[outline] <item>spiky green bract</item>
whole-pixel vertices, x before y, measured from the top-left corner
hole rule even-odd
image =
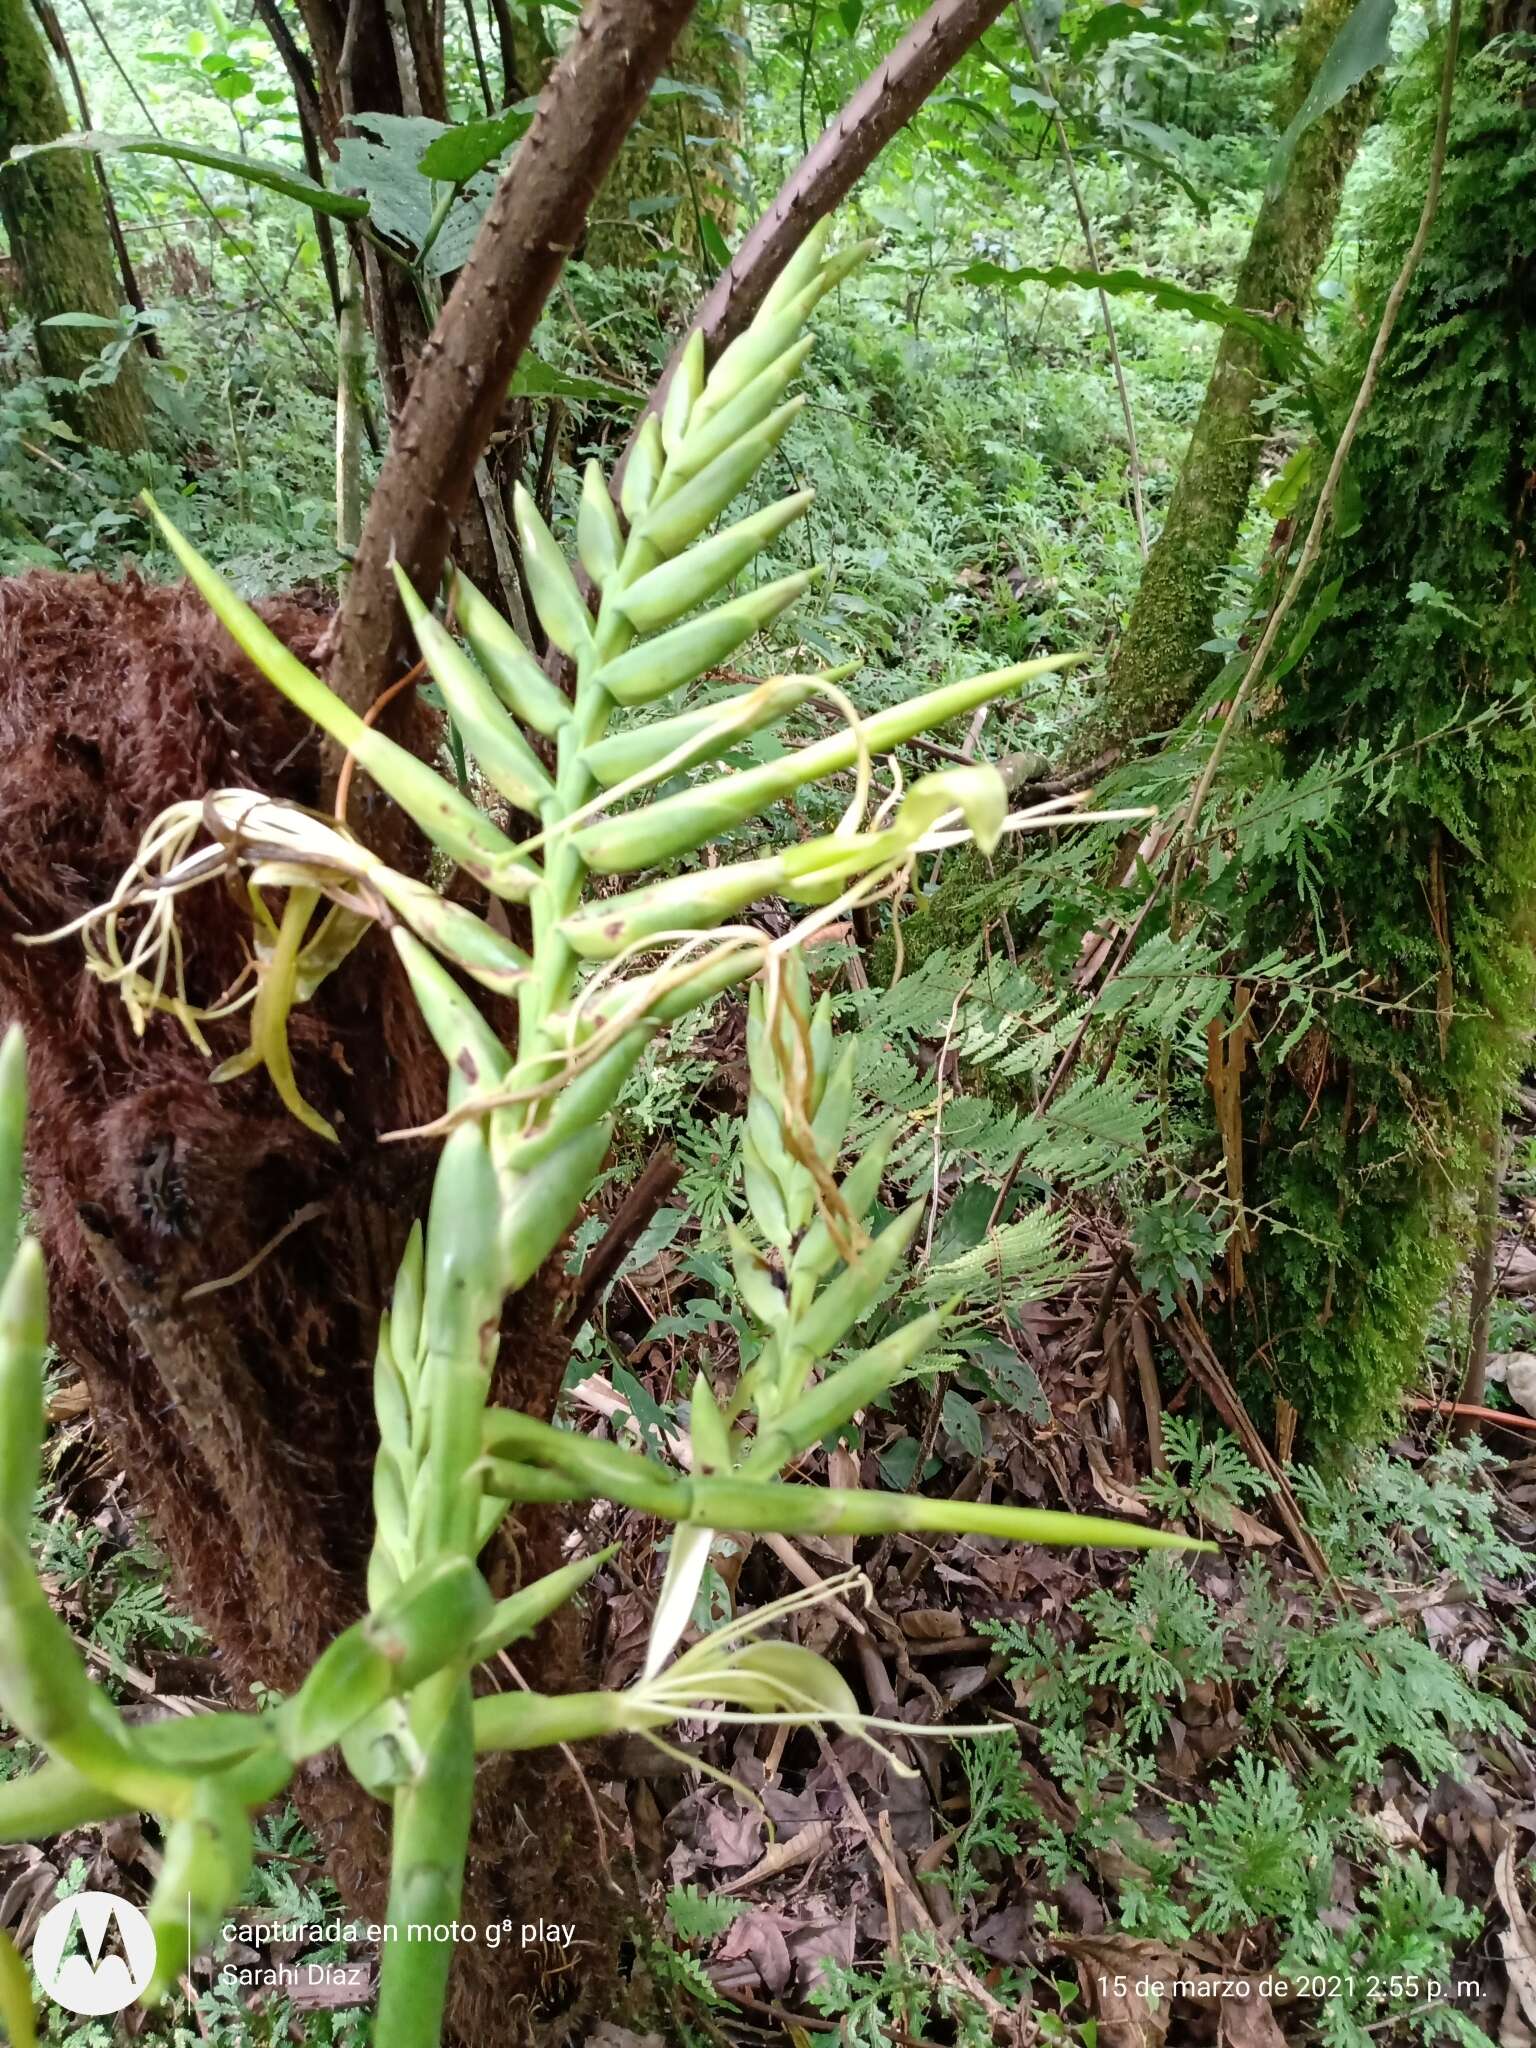
[[[146,502],[166,541],[188,575],[242,651],[292,703],[337,742],[345,747],[440,849],[500,896],[523,901],[535,878],[531,870],[517,859],[513,845],[469,799],[407,750],[368,725],[292,654],[146,496]]]
[[[1536,186],[1512,167],[1531,162],[1530,43],[1511,38],[1478,49],[1469,30],[1460,62],[1440,207],[1349,462],[1358,502],[1320,561],[1310,599],[1328,601],[1309,647],[1281,684],[1265,781],[1217,822],[1244,866],[1235,957],[1249,962],[1277,944],[1309,957],[1344,944],[1370,1000],[1326,1001],[1307,1040],[1280,1059],[1277,1037],[1264,1036],[1263,1084],[1244,1083],[1244,1132],[1263,1131],[1246,1199],[1264,1222],[1248,1266],[1251,1326],[1238,1352],[1261,1362],[1248,1393],[1256,1402],[1283,1391],[1322,1446],[1378,1429],[1422,1370],[1428,1324],[1462,1254],[1490,1131],[1525,1061],[1536,985],[1536,730],[1529,713],[1536,666],[1536,557],[1510,507],[1527,503],[1536,427],[1536,329],[1529,312],[1536,268]],[[1393,100],[1396,170],[1382,186],[1368,235],[1367,305],[1379,305],[1415,227],[1424,192],[1424,143],[1444,44],[1438,35]],[[1363,321],[1340,388],[1353,388],[1376,317]],[[1246,831],[1245,811],[1271,822]]]
[[[422,880],[386,868],[335,822],[245,791],[224,791],[166,814],[103,919],[95,962],[144,1018],[169,1006],[195,1031],[199,1014],[178,988],[174,1004],[118,951],[118,918],[148,917],[210,873],[246,870],[258,925],[256,1027],[240,1072],[260,1062],[295,1115],[307,1115],[287,1057],[285,1018],[342,961],[371,917],[386,928],[448,1073],[442,1147],[426,1227],[408,1238],[374,1358],[376,1524],[365,1617],[330,1645],[294,1698],[228,1750],[195,1757],[136,1739],[89,1684],[11,1529],[0,1529],[0,1705],[51,1752],[50,1776],[10,1803],[28,1821],[147,1801],[170,1823],[161,1911],[190,1907],[194,1939],[242,1871],[249,1807],[322,1747],[336,1742],[360,1784],[393,1805],[392,1871],[375,2040],[378,2048],[433,2048],[439,2033],[469,1832],[475,1748],[543,1745],[619,1728],[655,1729],[711,1700],[726,1712],[854,1722],[852,1694],[832,1670],[795,1644],[721,1642],[673,1661],[716,1530],[973,1529],[1044,1541],[1170,1542],[1146,1530],[990,1506],[780,1485],[783,1464],[923,1366],[949,1309],[890,1310],[919,1216],[915,1207],[874,1231],[884,1145],[843,1167],[854,1070],[790,945],[732,921],[770,892],[822,907],[894,880],[922,850],[970,835],[989,849],[1006,825],[1006,789],[995,768],[971,765],[919,780],[863,830],[871,756],[1063,665],[1068,656],[950,685],[757,770],[647,803],[642,796],[821,693],[850,722],[845,669],[767,680],[725,700],[610,735],[614,711],[674,696],[796,601],[816,572],[796,568],[732,596],[733,580],[805,512],[808,493],[773,500],[710,534],[798,417],[805,318],[865,250],[829,257],[819,229],[711,373],[695,336],[659,419],[641,429],[615,512],[595,467],[584,478],[576,545],[599,598],[593,611],[536,504],[520,489],[514,505],[523,568],[543,634],[575,664],[570,697],[548,680],[507,622],[460,576],[445,621],[401,578],[401,593],[426,664],[486,782],[537,826],[520,846],[438,773],[364,723],[286,649],[157,511],[168,544],[246,655],[374,778],[480,892],[527,903],[528,943]],[[505,1303],[556,1251],[602,1171],[617,1095],[656,1029],[760,969],[748,1034],[753,1083],[743,1155],[751,1225],[731,1239],[739,1294],[765,1336],[740,1384],[693,1386],[693,1477],[487,1403]],[[578,1590],[601,1560],[578,1560],[493,1607],[475,1561],[510,1501],[548,1503],[599,1497],[654,1514],[674,1527],[643,1683],[626,1694],[472,1701],[471,1665],[529,1630]],[[593,901],[592,868],[631,872],[694,849],[810,781],[858,768],[840,833]],[[15,1303],[37,1278],[23,1257],[0,1299],[0,1390],[27,1384],[29,1428],[0,1462],[0,1501],[14,1524],[32,1465],[38,1412],[30,1326]],[[0,1178],[18,1143],[5,1092],[15,1057],[0,1052]],[[461,976],[516,1006],[515,1034],[493,1026]],[[663,954],[620,971],[629,948]],[[171,925],[160,961],[179,962]]]
[[[1026,662],[930,692],[865,720],[859,730],[836,734],[771,762],[646,806],[643,810],[579,829],[572,837],[586,864],[600,872],[625,872],[640,866],[655,865],[699,845],[758,815],[797,789],[854,765],[862,751],[877,755],[983,704],[1016,693],[1034,678],[1073,666],[1083,657],[1065,654]]]
[[[24,1036],[19,1025],[9,1025],[0,1046],[0,1279],[4,1278],[15,1251],[20,1223],[23,1176],[23,1153],[27,1107]]]

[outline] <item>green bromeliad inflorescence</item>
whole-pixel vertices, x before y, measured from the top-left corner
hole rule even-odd
[[[400,578],[420,652],[485,783],[539,829],[517,842],[450,781],[361,720],[287,650],[162,517],[167,542],[233,637],[273,684],[348,751],[440,851],[492,896],[527,904],[532,946],[381,861],[341,824],[246,790],[197,795],[156,819],[114,898],[83,923],[91,966],[119,988],[138,1025],[164,1011],[191,1030],[248,1001],[251,1048],[222,1072],[264,1065],[286,1105],[317,1130],[328,1128],[297,1090],[286,1019],[376,922],[387,928],[448,1071],[441,1153],[425,1226],[412,1230],[378,1339],[374,1385],[379,1434],[367,1614],[327,1649],[293,1697],[260,1711],[129,1727],[87,1675],[70,1634],[52,1613],[26,1549],[43,1425],[44,1277],[37,1245],[23,1238],[0,1291],[0,1708],[48,1757],[32,1776],[0,1786],[0,1840],[17,1840],[138,1808],[158,1816],[166,1845],[151,1912],[160,1953],[151,1999],[173,1983],[237,1898],[251,1858],[250,1816],[308,1759],[337,1744],[360,1782],[394,1809],[390,1923],[419,1933],[384,1944],[377,2048],[429,2048],[438,2040],[473,1804],[476,1754],[663,1727],[690,1715],[871,1725],[838,1672],[804,1648],[763,1635],[800,1594],[676,1654],[717,1532],[967,1531],[1026,1541],[1155,1547],[1182,1540],[1139,1526],[992,1505],[784,1483],[783,1468],[928,1361],[955,1305],[930,1310],[848,1357],[844,1349],[897,1283],[918,1219],[914,1209],[871,1231],[890,1134],[844,1168],[854,1075],[796,949],[808,931],[903,877],[916,853],[968,834],[989,848],[1009,824],[1002,778],[981,765],[930,776],[865,817],[874,755],[1067,663],[1063,656],[948,685],[861,723],[832,674],[771,678],[679,715],[609,730],[620,707],[654,704],[713,669],[804,592],[809,572],[710,603],[809,503],[803,492],[703,537],[780,441],[802,402],[785,395],[808,350],[807,316],[864,251],[829,256],[818,232],[708,376],[696,333],[660,417],[646,423],[624,477],[619,515],[595,463],[586,473],[575,537],[596,611],[526,493],[514,508],[527,579],[544,632],[575,666],[568,698],[484,597],[456,576],[443,620]],[[673,1465],[487,1404],[501,1313],[579,1216],[609,1147],[613,1104],[648,1041],[673,1019],[752,976],[744,1185],[752,1228],[731,1235],[737,1290],[764,1341],[733,1387],[695,1380],[688,1460]],[[574,1596],[610,1553],[579,1560],[498,1603],[476,1561],[511,1503],[614,1501],[674,1525],[644,1674],[621,1693],[472,1695],[472,1670]],[[255,930],[256,982],[219,1013],[198,1009],[182,983],[174,917],[180,892],[233,872],[244,876]],[[589,895],[589,876],[634,874],[692,853],[809,783],[852,768],[856,794],[837,831],[784,850]],[[784,718],[817,693],[838,709],[846,729],[770,762],[647,802],[646,792]],[[15,1243],[25,1102],[24,1051],[13,1033],[0,1057],[0,1255]],[[770,893],[809,906],[799,929],[779,939],[736,919]],[[466,981],[516,1001],[516,1043],[504,1045],[465,989]]]

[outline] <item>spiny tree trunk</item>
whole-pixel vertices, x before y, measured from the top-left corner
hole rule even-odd
[[[115,320],[121,304],[121,290],[95,170],[85,157],[62,152],[5,168],[0,175],[0,212],[17,272],[19,305],[36,323],[35,344],[41,368],[51,377],[77,381],[99,358],[103,337],[100,329],[47,326],[50,317],[71,312]],[[0,0],[0,161],[17,146],[52,141],[68,131],[68,118],[42,36],[26,0]],[[62,408],[71,425],[90,443],[129,454],[145,446],[145,404],[137,352],[129,352],[112,383],[95,384],[63,399]]]
[[[1082,740],[1088,754],[1106,740],[1122,745],[1179,723],[1213,671],[1200,647],[1211,638],[1218,576],[1231,559],[1258,470],[1263,437],[1254,409],[1271,370],[1260,342],[1232,327],[1225,331],[1161,532],[1144,567],[1135,603],[1107,675],[1099,717]],[[1368,80],[1303,132],[1278,192],[1261,205],[1233,295],[1236,304],[1294,327],[1305,315],[1318,268],[1327,254],[1346,177],[1374,107],[1375,84]],[[1276,109],[1276,127],[1283,130],[1305,98],[1331,43],[1356,0],[1307,0],[1298,29],[1290,76]]]
[[[1271,944],[1346,950],[1366,996],[1324,1005],[1318,1022],[1250,1094],[1248,1199],[1264,1223],[1249,1263],[1251,1354],[1264,1379],[1298,1406],[1321,1441],[1375,1427],[1422,1365],[1428,1320],[1454,1270],[1488,1166],[1485,1142],[1525,1057],[1536,986],[1536,743],[1526,706],[1536,658],[1531,450],[1536,444],[1536,190],[1509,172],[1536,148],[1536,61],[1530,40],[1501,39],[1496,9],[1483,48],[1465,34],[1441,205],[1351,460],[1361,495],[1359,525],[1318,564],[1317,588],[1341,579],[1334,609],[1285,683],[1272,719],[1290,778],[1394,749],[1393,765],[1333,782],[1326,817],[1294,830],[1304,836],[1320,932],[1296,912],[1294,866],[1286,856],[1249,874],[1241,957],[1251,960]],[[1396,172],[1367,231],[1378,300],[1410,239],[1422,199],[1437,49],[1395,96]],[[1283,820],[1283,792],[1267,789],[1264,802]]]
[[[692,323],[704,336],[707,359],[713,361],[751,322],[773,284],[812,228],[836,209],[892,139],[1003,12],[1008,0],[932,0],[932,4],[850,97],[779,190],[713,286]],[[660,411],[688,339],[686,333],[676,346],[644,412]],[[633,426],[620,469],[632,451],[645,414]]]
[[[360,711],[372,703],[405,650],[405,623],[393,573],[397,561],[419,590],[434,589],[513,371],[570,251],[579,242],[593,198],[691,12],[692,0],[592,0],[542,93],[538,111],[489,207],[471,253],[425,351],[375,490],[338,624],[330,680],[338,694]]]
[[[673,252],[696,265],[702,257],[698,218],[709,219],[728,238],[735,221],[735,202],[722,174],[726,154],[739,148],[745,86],[745,9],[738,4],[715,4],[695,15],[674,50],[669,75],[679,82],[707,89],[717,105],[689,97],[650,105],[631,131],[596,202],[583,251],[588,261],[603,265],[643,266]]]

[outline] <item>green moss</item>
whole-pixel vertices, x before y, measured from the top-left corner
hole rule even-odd
[[[59,154],[0,170],[0,212],[16,268],[18,305],[37,323],[35,348],[45,374],[73,381],[99,357],[102,331],[48,327],[41,323],[60,313],[85,313],[111,319],[119,312],[120,292],[93,162],[81,155]],[[67,132],[68,122],[44,43],[26,0],[0,0],[0,160],[18,145],[50,141]],[[114,383],[86,389],[65,402],[64,409],[76,431],[96,445],[133,453],[145,443],[144,407],[137,366],[131,358],[123,364]]]
[[[1360,525],[1319,569],[1319,582],[1342,577],[1337,607],[1288,683],[1272,729],[1292,775],[1357,744],[1396,760],[1348,783],[1313,858],[1328,945],[1345,945],[1373,1000],[1333,1004],[1323,1029],[1269,1076],[1250,1199],[1268,1219],[1254,1261],[1255,1349],[1267,1381],[1299,1405],[1318,1433],[1356,1434],[1375,1426],[1420,1367],[1428,1317],[1461,1254],[1485,1137],[1525,1056],[1536,986],[1532,907],[1536,902],[1536,578],[1531,565],[1528,481],[1536,449],[1536,103],[1531,94],[1536,42],[1507,39],[1462,59],[1442,204],[1351,465],[1360,491]],[[1398,94],[1398,171],[1370,233],[1378,298],[1400,261],[1422,200],[1435,52],[1415,83]],[[1252,875],[1242,951],[1299,938],[1288,868]]]
[[[1266,387],[1268,365],[1259,344],[1231,328],[1224,335],[1161,533],[1149,556],[1131,614],[1109,671],[1099,714],[1081,736],[1085,754],[1172,728],[1189,711],[1212,672],[1201,646],[1211,637],[1216,579],[1232,557],[1258,469],[1263,440],[1252,408]],[[1367,82],[1304,132],[1279,193],[1263,199],[1233,294],[1235,304],[1292,321],[1304,314],[1318,267],[1327,253],[1346,175],[1373,108],[1374,86]],[[1309,0],[1296,33],[1291,72],[1275,110],[1281,128],[1300,105],[1338,28],[1352,10],[1353,0]]]
[[[690,20],[670,58],[667,71],[674,80],[705,89],[711,99],[680,98],[653,103],[630,132],[595,205],[584,248],[587,261],[633,267],[656,261],[664,251],[674,251],[695,266],[701,262],[697,214],[703,214],[728,237],[735,223],[735,202],[725,177],[726,153],[738,148],[745,82],[745,12],[734,0],[711,0]]]

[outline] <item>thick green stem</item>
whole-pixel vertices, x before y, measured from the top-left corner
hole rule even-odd
[[[472,1698],[468,1678],[450,1670],[439,1673],[419,1688],[412,1701],[411,1726],[423,1752],[418,1771],[395,1792],[391,1877],[374,2048],[437,2048],[455,1939],[452,1931],[460,1913],[473,1801],[474,1777]]]

